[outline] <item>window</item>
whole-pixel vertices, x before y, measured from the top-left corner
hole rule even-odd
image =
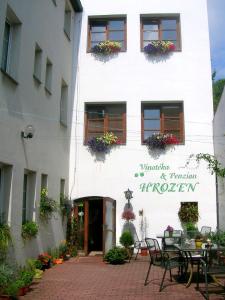
[[[52,0],[52,2],[53,2],[56,7],[57,5],[57,4],[56,0]]]
[[[60,182],[60,195],[65,196],[65,179],[61,179]]]
[[[3,223],[7,223],[8,219],[9,209],[10,199],[11,193],[12,173],[12,166],[0,163],[0,224]]]
[[[141,49],[142,49],[146,46],[152,41],[170,41],[174,43],[176,47],[176,51],[181,49],[180,36],[180,22],[179,17],[148,17],[142,16],[141,19]]]
[[[34,66],[34,71],[33,75],[36,80],[40,83],[41,83],[41,75],[42,59],[42,51],[40,47],[36,43],[35,49]]]
[[[67,125],[68,119],[67,121],[68,117],[68,87],[64,80],[62,80],[61,91],[60,108],[60,123],[64,126],[66,127],[68,124]]]
[[[25,223],[26,221],[30,221],[33,219],[34,207],[35,197],[36,177],[36,173],[28,170],[25,170],[24,174],[23,187],[23,197],[22,216],[22,223]]]
[[[64,19],[64,31],[67,37],[70,39],[71,29],[71,17],[72,15],[70,7],[67,1],[65,3]]]
[[[183,111],[183,107],[182,103],[142,103],[142,142],[143,142],[154,133],[170,133],[176,136],[181,144],[184,140],[184,130]]]
[[[85,143],[93,137],[100,136],[107,132],[112,132],[119,138],[122,143],[126,143],[126,104],[86,104],[85,123]]]
[[[47,92],[51,94],[52,92],[52,67],[53,67],[51,62],[47,57],[46,66],[46,71],[45,84],[45,88],[47,91]]]
[[[121,18],[105,19],[94,19],[90,18],[89,21],[89,32],[88,45],[88,49],[89,51],[100,42],[102,42],[108,40],[119,42],[121,45],[122,52],[126,50],[126,22],[125,18]]]
[[[41,191],[43,189],[47,189],[47,187],[48,181],[47,183],[48,179],[48,176],[46,174],[42,174],[41,177]]]
[[[7,6],[6,17],[4,27],[3,41],[3,45],[1,61],[1,68],[2,72],[12,79],[16,84],[17,82],[18,61],[19,57],[20,40],[21,30],[21,23],[15,14],[9,6]]]

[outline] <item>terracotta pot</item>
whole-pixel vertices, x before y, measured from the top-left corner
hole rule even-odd
[[[59,259],[54,259],[53,262],[55,264],[62,264],[63,263],[63,259],[61,258],[57,258]]]
[[[147,256],[148,254],[148,252],[147,247],[143,247],[142,249],[141,247],[141,256]]]
[[[24,296],[26,293],[26,287],[21,287],[18,291],[17,296]]]

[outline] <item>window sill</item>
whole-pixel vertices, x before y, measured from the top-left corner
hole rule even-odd
[[[1,72],[9,79],[16,85],[20,84],[18,82],[18,81],[14,78],[7,72],[1,68]]]
[[[37,76],[34,74],[33,73],[33,78],[39,83],[37,84],[42,84],[42,83],[41,79],[37,78],[39,77]]]
[[[66,37],[69,42],[71,41],[70,36],[66,31],[64,28],[64,33]]]
[[[88,53],[100,54],[102,53],[96,53],[93,51],[89,49],[85,52]],[[123,53],[127,52],[127,48],[126,50],[121,50],[117,52],[115,52],[115,54],[119,53]],[[112,54],[113,54],[113,53],[112,52]],[[109,55],[110,55],[110,54],[109,53]]]
[[[52,93],[50,89],[45,86],[45,91],[50,95],[52,95]]]

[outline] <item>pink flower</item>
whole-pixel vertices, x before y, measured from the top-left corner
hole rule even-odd
[[[174,230],[172,226],[168,225],[166,229],[166,231],[173,232],[173,230]]]
[[[131,209],[126,209],[122,214],[122,219],[124,219],[128,221],[130,220],[134,220],[135,219],[135,215]]]

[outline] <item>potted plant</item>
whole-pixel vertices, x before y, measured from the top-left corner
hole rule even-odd
[[[58,206],[57,202],[53,199],[49,198],[48,195],[47,189],[44,189],[44,187],[41,191],[40,203],[39,210],[40,218],[43,220],[47,220],[51,217],[54,212],[57,212],[58,208]]]
[[[155,133],[144,141],[144,142],[146,145],[150,150],[156,150],[158,149],[165,150],[166,146],[170,145],[174,145],[179,144],[179,142],[176,136],[172,134]]]
[[[92,48],[92,52],[97,54],[104,55],[109,55],[117,53],[121,51],[121,44],[118,42],[107,40],[99,43]]]
[[[24,240],[28,240],[37,236],[38,232],[38,226],[36,222],[32,221],[26,221],[22,226],[21,235]]]
[[[169,41],[151,41],[148,45],[144,47],[144,52],[148,54],[149,55],[163,55],[167,54],[176,50],[176,48],[175,44]]]
[[[3,261],[0,265],[0,295],[2,295],[5,291],[6,288],[15,280],[16,276],[16,272],[15,268],[12,267],[8,264],[4,262]]]
[[[126,220],[127,222],[135,220],[135,215],[131,208],[128,208],[124,210],[122,214],[122,219]]]
[[[108,262],[109,263],[114,265],[118,264],[122,264],[125,263],[125,259],[129,258],[128,257],[127,251],[123,248],[119,247],[114,247],[108,251],[104,257],[104,261]]]
[[[107,153],[113,145],[117,145],[121,144],[121,143],[117,136],[115,135],[111,132],[106,132],[106,133],[99,137],[94,137],[89,140],[87,144],[91,152],[100,153]]]
[[[173,233],[173,229],[174,230],[172,226],[168,225],[166,229],[166,230],[169,234],[169,237],[172,237]]]
[[[120,238],[120,242],[122,246],[123,245],[127,252],[129,258],[130,257],[132,256],[133,248],[130,247],[133,245],[134,245],[134,240],[132,235],[130,231],[124,231],[121,236]]]
[[[51,255],[50,255],[46,252],[39,254],[38,259],[41,262],[42,266],[42,270],[49,269],[51,266],[51,262],[52,258]]]
[[[186,231],[186,224],[190,223],[195,224],[197,223],[199,218],[198,207],[196,204],[197,203],[187,202],[182,202],[181,205],[180,210],[179,208],[178,214],[180,221],[182,225],[185,229]]]

